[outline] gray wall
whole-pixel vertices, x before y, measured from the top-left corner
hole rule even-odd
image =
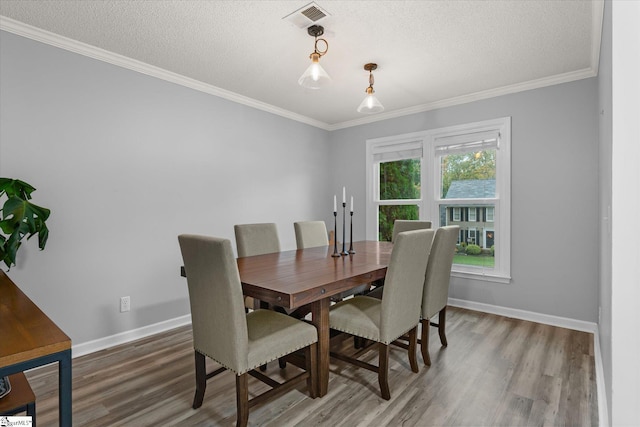
[[[33,239],[23,245],[10,276],[77,344],[189,314],[186,281],[178,275],[181,258],[177,241],[178,233],[201,233],[230,238],[234,243],[233,224],[248,222],[277,222],[284,249],[296,248],[292,221],[316,218],[317,213],[332,209],[326,181],[328,167],[327,132],[319,129],[7,33],[0,32],[0,176],[20,178],[37,187],[33,201],[51,209],[50,238],[45,251],[39,252]],[[131,313],[119,313],[119,297],[131,295]]]
[[[512,208],[511,265],[512,283],[507,285],[453,278],[450,297],[591,322],[597,322],[598,290],[598,164],[597,79],[593,78],[514,94],[332,132],[330,136],[332,162],[336,167],[334,186],[346,185],[354,191],[357,212],[365,209],[365,140],[370,139],[508,116],[512,116]],[[364,215],[355,216],[354,234],[359,238],[365,237]]]

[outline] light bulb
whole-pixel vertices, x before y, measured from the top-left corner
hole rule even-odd
[[[377,98],[372,93],[368,93],[367,95],[360,105],[357,110],[360,113],[364,113],[369,114],[381,112],[385,109]]]
[[[328,84],[331,80],[330,76],[326,72],[319,63],[320,55],[314,53],[311,56],[312,62],[303,74],[299,79],[298,82],[301,86],[312,89],[318,89]]]

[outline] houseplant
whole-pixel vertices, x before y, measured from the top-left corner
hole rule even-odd
[[[15,265],[17,252],[25,236],[29,239],[37,234],[39,248],[44,250],[48,237],[48,230],[46,222],[50,214],[50,210],[36,205],[30,202],[31,194],[36,188],[25,182],[17,179],[5,178],[0,178],[0,204],[4,200],[0,213],[0,258],[10,270],[11,265]]]

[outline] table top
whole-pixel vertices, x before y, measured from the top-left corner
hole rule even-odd
[[[333,246],[327,246],[287,251],[242,258],[238,258],[237,262],[244,294],[266,302],[290,309],[300,307],[316,300],[338,294],[364,283],[369,283],[385,277],[393,245],[389,242],[364,241],[352,243],[355,254],[332,258]]]
[[[71,339],[22,292],[4,271],[0,270],[0,338],[0,368],[66,350],[71,349]]]

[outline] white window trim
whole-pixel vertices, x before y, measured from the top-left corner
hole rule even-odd
[[[495,208],[489,207],[488,206],[485,215],[486,215],[485,219],[485,222],[490,223],[494,223],[495,221]],[[488,215],[489,209],[493,209],[491,216],[491,219],[489,219],[489,213]]]
[[[510,197],[511,181],[511,117],[505,117],[496,119],[388,137],[366,140],[366,186],[366,239],[377,240],[378,204],[413,204],[418,205],[421,219],[433,221],[434,226],[439,222],[439,204],[469,204],[469,202],[494,205],[494,225],[495,241],[498,248],[494,269],[488,270],[478,267],[453,264],[452,276],[470,279],[506,283],[510,282],[511,201]],[[435,150],[436,146],[450,143],[458,138],[464,140],[466,135],[472,134],[485,135],[493,132],[499,133],[498,149],[496,151],[496,198],[457,200],[439,198],[440,174],[433,172],[440,168]],[[396,144],[415,144],[422,143],[422,199],[387,201],[377,200],[379,193],[377,176],[378,170],[373,154],[379,146],[391,147]]]
[[[478,222],[477,219],[477,207],[475,206],[469,206],[468,209],[468,222]],[[473,212],[473,216],[472,214]]]

